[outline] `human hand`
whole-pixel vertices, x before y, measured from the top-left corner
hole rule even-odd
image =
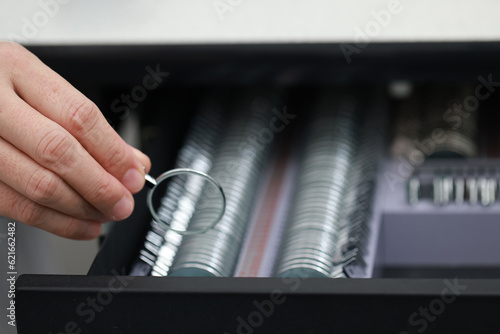
[[[111,220],[122,220],[130,215],[134,206],[132,194],[138,192],[144,185],[144,176],[150,169],[150,161],[147,156],[125,143],[108,123],[96,105],[22,46],[8,42],[0,42],[0,214],[60,236],[75,239],[91,239],[97,237],[101,230],[101,223]]]

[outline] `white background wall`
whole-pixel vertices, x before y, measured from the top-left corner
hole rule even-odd
[[[88,0],[84,1],[68,0],[30,0],[18,1],[0,0],[0,39],[7,39],[10,33],[23,37],[22,31],[27,21],[35,25],[36,31],[22,40],[26,43],[159,43],[264,42],[352,41],[355,37],[357,29],[364,31],[368,23],[375,20],[373,13],[387,9],[394,1],[399,2],[398,14],[392,15],[388,23],[370,38],[374,41],[500,40],[500,21],[497,16],[500,11],[500,0],[440,0],[351,0],[347,1],[319,0],[191,0],[173,1],[151,0]],[[42,11],[50,12],[48,20],[44,20]],[[56,7],[43,4],[63,2]],[[216,5],[223,9],[216,10]]]

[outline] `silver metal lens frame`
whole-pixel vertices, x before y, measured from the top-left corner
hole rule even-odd
[[[222,187],[214,178],[203,172],[186,168],[179,168],[170,170],[160,175],[153,184],[155,185],[147,191],[147,205],[154,220],[158,223],[163,225],[166,229],[171,230],[182,235],[187,235],[202,234],[213,228],[221,219],[224,216],[226,208],[226,197]],[[196,175],[201,177],[216,187],[219,191],[221,197],[222,205],[219,214],[212,223],[202,228],[191,230],[181,230],[173,229],[169,223],[161,219],[154,207],[153,202],[153,197],[154,193],[160,184],[170,178],[177,175],[187,175]]]

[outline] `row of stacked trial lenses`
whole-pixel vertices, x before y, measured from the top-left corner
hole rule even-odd
[[[484,168],[474,167],[455,167],[446,169],[419,169],[408,180],[407,190],[408,202],[412,205],[416,205],[421,201],[430,200],[437,206],[444,206],[452,204],[459,205],[475,205],[490,206],[498,203],[500,196],[500,169],[497,167]]]
[[[304,145],[298,172],[299,174],[295,190],[295,195],[282,241],[281,249],[275,269],[276,275],[281,276],[330,277],[335,268],[334,258],[343,224],[343,199],[347,191],[349,173],[357,146],[358,118],[358,99],[348,92],[337,92],[333,90],[325,90],[319,97],[318,104],[312,112],[312,119],[306,130]]]
[[[239,97],[232,110],[232,119],[228,127],[228,131],[217,152],[213,167],[210,173],[222,186],[226,195],[227,202],[225,215],[214,228],[203,234],[188,236],[184,238],[173,264],[171,275],[176,276],[232,276],[237,262],[250,216],[257,188],[262,177],[271,149],[274,140],[270,135],[270,122],[275,116],[272,109],[281,107],[279,96],[269,92],[252,92]],[[220,207],[220,202],[215,194],[203,193],[202,198],[190,223],[190,228],[201,228],[211,222],[217,214]]]
[[[197,111],[191,127],[188,133],[184,144],[179,152],[176,163],[176,168],[188,168],[207,173],[211,170],[215,150],[221,140],[224,114],[223,108],[227,95],[218,91],[213,91],[206,94]],[[131,274],[140,275],[167,276],[178,248],[183,238],[181,234],[169,230],[162,224],[152,220],[151,227],[146,236],[145,244],[140,252],[139,261],[134,267]],[[158,209],[159,216],[166,222],[171,222],[172,228],[179,230],[186,230],[190,219],[194,212],[194,208],[201,195],[204,182],[200,177],[193,175],[174,176],[169,183]]]
[[[363,119],[361,130],[361,137],[358,150],[354,159],[349,180],[349,189],[343,206],[346,211],[346,223],[339,240],[336,263],[338,268],[332,273],[332,277],[367,277],[370,273],[365,257],[369,255],[368,243],[371,231],[371,220],[373,213],[374,199],[379,165],[385,145],[385,131],[387,124],[385,97],[375,91],[374,100],[370,102]]]

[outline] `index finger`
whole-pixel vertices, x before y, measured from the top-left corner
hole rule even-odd
[[[13,69],[12,80],[14,87],[19,96],[34,108],[48,118],[59,124],[75,137],[97,162],[101,165],[111,174],[125,185],[127,189],[133,193],[138,192],[144,185],[144,166],[148,171],[150,166],[145,166],[138,158],[130,146],[126,144],[108,123],[96,105],[60,76],[40,61],[37,57],[25,50],[21,58],[24,66]]]

